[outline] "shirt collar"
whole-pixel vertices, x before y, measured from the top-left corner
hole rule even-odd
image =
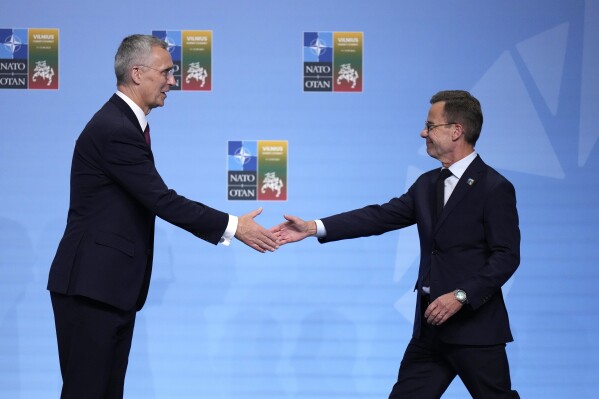
[[[451,165],[449,168],[453,175],[460,179],[463,174],[468,167],[477,156],[476,150],[472,152],[472,153]]]
[[[134,113],[141,127],[142,131],[144,131],[148,123],[145,114],[141,108],[132,100],[126,95],[120,91],[117,91],[116,94],[127,103]]]

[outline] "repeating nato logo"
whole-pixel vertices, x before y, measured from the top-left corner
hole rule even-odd
[[[58,73],[58,51],[59,35],[58,29],[12,29],[0,28],[0,89],[58,89],[59,78]]]
[[[174,74],[176,85],[172,87],[172,90],[207,91],[212,91],[212,31],[206,30],[154,30],[152,35],[162,39],[167,43],[169,51],[175,67]]]
[[[282,201],[287,200],[287,157],[288,145],[287,141],[278,140],[274,141],[260,140],[256,141],[228,141],[228,162],[227,187],[229,200],[261,200]]]
[[[303,45],[304,64],[303,71],[303,91],[333,92],[362,92],[363,72],[363,32],[304,32]]]

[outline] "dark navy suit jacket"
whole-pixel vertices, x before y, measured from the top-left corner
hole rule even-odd
[[[72,161],[70,203],[66,228],[50,270],[47,288],[53,292],[70,295],[79,295],[103,302],[123,310],[141,309],[147,296],[152,267],[155,216],[159,217],[188,231],[212,244],[218,243],[226,228],[228,221],[227,214],[181,196],[166,186],[155,167],[151,150],[146,144],[139,122],[130,107],[117,95],[113,95],[110,99],[91,119],[77,140]]]
[[[459,288],[467,293],[469,303],[439,328],[440,339],[448,343],[467,345],[491,345],[513,341],[501,288],[515,271],[520,263],[520,233],[514,186],[504,177],[487,165],[477,156],[466,170],[449,198],[437,223],[433,226],[433,215],[435,192],[435,183],[440,169],[432,170],[420,176],[405,194],[382,205],[373,205],[322,219],[327,236],[319,241],[324,242],[375,235],[416,224],[419,235],[421,251],[419,273],[416,289],[420,293],[425,272],[430,269],[430,288],[431,300]],[[420,295],[418,295],[414,328],[414,337],[419,337],[421,321]]]

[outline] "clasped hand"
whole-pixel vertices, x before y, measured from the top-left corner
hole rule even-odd
[[[267,251],[274,252],[280,245],[276,236],[272,231],[267,230],[254,221],[254,218],[262,212],[262,207],[239,217],[237,229],[235,233],[235,237],[252,248],[262,253]]]
[[[270,231],[275,234],[276,239],[280,245],[299,241],[305,238],[316,234],[316,223],[313,221],[305,221],[297,217],[289,215],[284,215],[286,222],[281,223],[271,228]]]

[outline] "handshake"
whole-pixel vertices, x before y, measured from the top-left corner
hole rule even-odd
[[[316,235],[316,223],[313,221],[305,221],[297,217],[288,215],[284,215],[286,221],[267,230],[254,221],[254,218],[262,212],[262,207],[239,217],[237,229],[235,233],[235,237],[250,247],[262,253],[269,251],[273,252],[281,246],[285,244],[299,241],[307,237]]]

